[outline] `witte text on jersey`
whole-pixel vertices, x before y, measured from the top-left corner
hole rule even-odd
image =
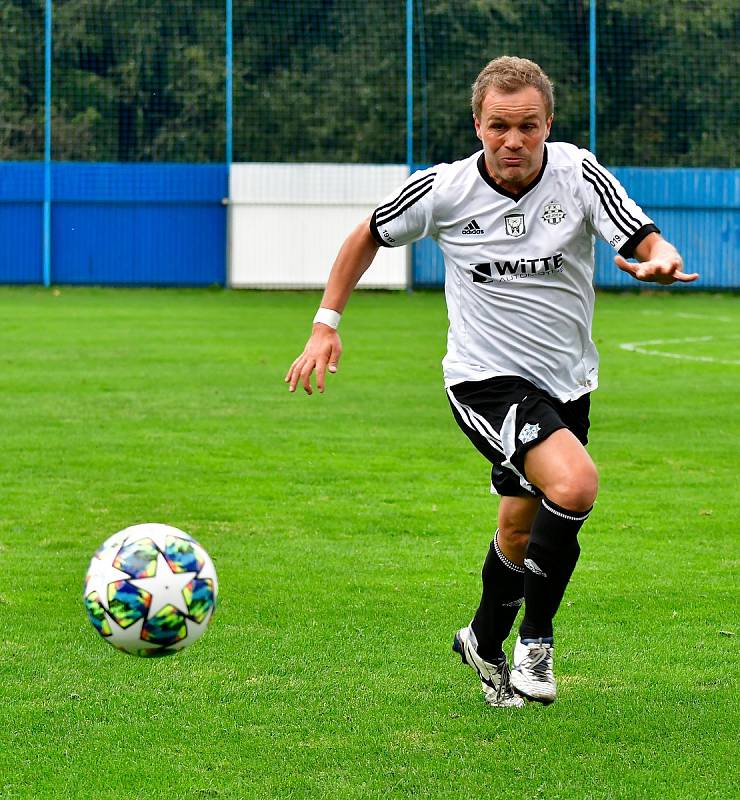
[[[554,255],[538,258],[522,258],[514,260],[503,259],[486,262],[471,263],[472,279],[474,283],[491,283],[497,281],[507,281],[539,275],[553,274],[564,270],[564,262],[562,253],[555,253]]]

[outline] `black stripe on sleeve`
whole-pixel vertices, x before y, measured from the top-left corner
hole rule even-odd
[[[639,228],[642,222],[631,214],[624,204],[623,199],[624,192],[620,193],[619,189],[615,184],[615,179],[611,174],[597,163],[587,162],[590,167],[594,169],[597,174],[599,174],[612,190],[617,199],[618,203],[626,218]]]
[[[383,219],[378,219],[374,213],[374,216],[377,224],[386,224],[399,216],[416,203],[424,196],[431,191],[432,187],[431,182],[425,188],[413,196],[402,206],[388,216],[383,216]]]
[[[603,177],[592,168],[588,161],[583,160],[583,178],[593,186],[601,201],[603,207],[614,224],[625,236],[630,237],[639,227],[639,222],[631,223],[623,212],[618,207],[612,194],[613,188],[604,181]]]
[[[632,235],[630,231],[625,231],[623,227],[615,217],[610,207],[606,204],[601,190],[594,180],[593,180],[584,174],[585,180],[591,184],[598,195],[605,210],[614,224],[625,236],[629,237]]]
[[[650,223],[643,226],[636,231],[618,251],[620,255],[627,259],[632,258],[636,249],[643,240],[651,233],[661,233],[656,224]]]
[[[434,174],[428,176],[422,181],[415,182],[413,186],[407,187],[398,197],[393,203],[380,207],[376,211],[378,218],[378,222],[382,224],[398,215],[398,210],[401,205],[405,203],[404,208],[407,208],[430,190],[434,180]],[[412,203],[406,203],[410,198]]]
[[[392,210],[398,205],[417,187],[426,181],[430,178],[433,179],[437,174],[433,172],[431,173],[427,173],[405,185],[394,199],[377,208],[377,211],[380,213]]]
[[[390,248],[392,245],[384,240],[380,233],[378,229],[376,218],[377,211],[375,211],[372,216],[370,222],[370,230],[373,237],[376,242],[381,246]]]

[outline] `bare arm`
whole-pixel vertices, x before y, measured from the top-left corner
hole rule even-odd
[[[376,256],[379,246],[372,236],[368,218],[353,230],[344,242],[333,265],[321,302],[321,307],[343,312],[351,294],[360,278],[369,267]],[[325,386],[325,374],[327,369],[332,373],[336,372],[342,348],[339,336],[335,329],[322,323],[314,323],[312,332],[301,355],[295,359],[285,377],[285,382],[289,384],[289,391],[294,392],[299,381],[308,395],[312,394],[311,375],[315,369],[317,390],[323,393]]]
[[[644,238],[636,248],[635,255],[639,263],[631,263],[618,254],[615,258],[615,262],[618,267],[640,281],[653,282],[666,285],[676,282],[691,282],[698,279],[698,273],[683,273],[683,261],[676,248],[657,233],[652,232]]]

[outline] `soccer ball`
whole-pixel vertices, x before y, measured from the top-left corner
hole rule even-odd
[[[147,657],[169,655],[191,644],[203,635],[215,610],[218,588],[217,576],[212,561],[204,549],[188,534],[174,527],[155,522],[130,526],[108,538],[92,557],[86,574],[83,601],[90,621],[99,634],[114,647],[127,653]]]

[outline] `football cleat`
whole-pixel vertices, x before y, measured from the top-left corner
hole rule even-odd
[[[553,703],[556,698],[556,684],[553,672],[553,648],[552,638],[524,639],[517,637],[513,658],[513,667],[511,673],[511,683],[515,691],[527,699],[545,704]]]
[[[523,699],[513,692],[511,685],[508,664],[504,655],[499,662],[487,662],[477,654],[477,640],[470,626],[458,630],[453,639],[453,650],[460,655],[463,663],[472,667],[480,678],[482,690],[488,705],[495,707],[522,707],[526,704]]]

